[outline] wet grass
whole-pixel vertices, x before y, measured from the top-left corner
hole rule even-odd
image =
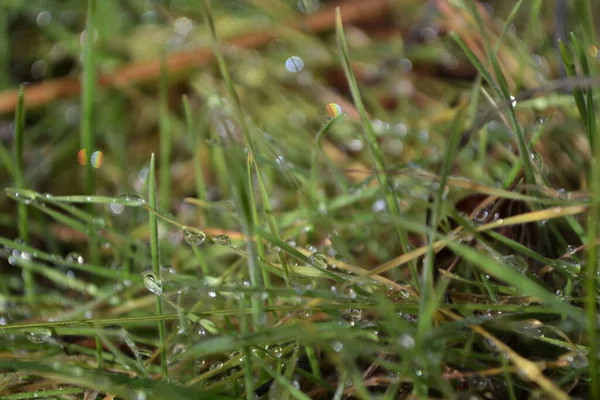
[[[0,85],[14,91],[14,107],[0,118],[0,173],[5,190],[0,202],[0,337],[0,399],[54,398],[207,399],[366,399],[453,398],[498,399],[599,397],[597,325],[600,173],[596,115],[597,54],[592,1],[567,2],[572,34],[555,43],[556,15],[539,1],[491,2],[494,12],[475,1],[437,2],[437,9],[414,0],[395,5],[373,0],[368,9],[360,2],[343,2],[339,11],[325,1],[180,2],[92,1],[40,6],[18,1],[0,4],[0,52],[10,54],[10,70],[0,69]],[[200,54],[207,48],[213,53],[186,60],[179,53]],[[0,110],[10,97],[0,92]],[[69,79],[81,75],[81,86]]]

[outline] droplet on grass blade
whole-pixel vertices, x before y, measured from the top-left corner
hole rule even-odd
[[[140,206],[144,204],[145,200],[140,196],[136,194],[125,194],[113,199],[113,203],[117,203],[122,204],[129,206]]]
[[[8,197],[20,203],[29,204],[36,199],[36,193],[30,190],[26,189],[6,188],[5,192]]]
[[[229,236],[222,234],[213,238],[213,241],[218,244],[225,247],[230,247],[232,242]]]
[[[49,341],[52,335],[52,332],[48,329],[42,328],[38,328],[33,330],[32,330],[27,333],[27,339],[32,343],[36,344],[40,344],[45,343]]]
[[[328,265],[328,257],[324,254],[319,252],[315,252],[309,256],[309,262],[312,264],[324,269],[326,269]]]
[[[183,234],[185,242],[194,247],[202,245],[206,239],[206,234],[198,229],[188,227],[183,229]]]
[[[84,263],[84,259],[82,255],[76,252],[72,252],[66,255],[66,261],[72,263],[82,264]]]
[[[146,273],[143,278],[144,284],[147,290],[156,295],[162,295],[163,291],[163,285],[161,280],[156,277],[153,273]]]

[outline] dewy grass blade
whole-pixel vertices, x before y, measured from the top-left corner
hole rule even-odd
[[[258,227],[259,226],[258,211],[255,200],[253,190],[249,190],[249,200],[251,207],[253,224]],[[257,236],[256,241],[256,245],[258,257],[263,260],[267,260],[265,247],[262,236]],[[263,281],[265,288],[271,288],[271,280],[269,272],[266,268],[261,268]],[[247,166],[248,182],[253,182],[252,174],[254,169],[252,157],[249,153],[248,157]],[[269,295],[269,302],[272,303],[272,299]]]
[[[14,124],[15,134],[14,159],[14,175],[16,187],[20,190],[25,188],[23,169],[23,145],[24,135],[25,113],[24,99],[25,93],[24,87],[22,85],[19,90],[17,108],[16,108]],[[29,240],[28,218],[27,211],[27,205],[22,202],[18,202],[17,207],[18,223],[19,237],[26,244]],[[33,303],[35,299],[35,284],[34,277],[30,269],[24,267],[22,274],[24,284],[25,294],[29,302]]]
[[[447,183],[456,155],[457,150],[461,137],[466,108],[462,107],[458,112],[449,131],[449,140],[440,175],[439,188],[436,195],[430,221],[428,221],[431,229],[429,233],[427,251],[424,262],[423,279],[422,277],[420,300],[420,312],[418,328],[418,337],[421,341],[427,332],[431,329],[433,322],[433,317],[437,302],[434,295],[434,262],[435,256],[434,245],[439,224],[442,217],[442,210]],[[420,341],[420,345],[425,344]]]
[[[260,264],[256,253],[256,249],[253,239],[255,231],[255,226],[253,220],[249,194],[248,193],[251,189],[251,182],[247,182],[247,175],[245,169],[236,163],[229,169],[231,176],[231,183],[243,224],[245,232],[248,237],[247,245],[248,261],[248,265],[251,284],[256,287],[263,287]],[[234,112],[243,133],[244,137],[249,153],[252,157],[256,157],[256,150],[250,132],[250,128],[242,108],[239,97],[232,82],[228,69],[220,49],[209,0],[204,0],[202,4],[205,16],[209,25],[213,44],[213,50],[218,62],[219,69],[226,86]],[[252,298],[253,306],[256,312],[254,316],[254,323],[257,327],[262,324],[264,318],[262,300]]]
[[[516,103],[510,94],[507,82],[498,61],[496,53],[492,51],[487,32],[478,9],[473,0],[468,0],[467,4],[474,15],[478,25],[480,33],[484,39],[486,47],[486,51],[497,79],[494,79],[477,57],[458,35],[453,34],[454,38],[470,60],[492,87],[498,96],[505,103],[509,122],[516,137],[519,150],[523,165],[526,183],[534,185],[536,182],[531,163],[529,150],[527,146],[522,128],[516,117],[515,108]]]
[[[385,199],[389,213],[396,217],[400,216],[400,210],[392,182],[386,172],[387,171],[383,155],[379,146],[376,135],[365,108],[362,99],[358,85],[352,69],[347,43],[343,28],[341,13],[339,7],[336,10],[336,35],[338,48],[341,54],[341,60],[354,102],[361,119],[364,137],[370,151],[376,176],[382,191],[385,195]],[[400,242],[403,254],[408,252],[408,236],[405,230],[399,224],[395,224],[396,231]],[[417,288],[419,279],[415,263],[411,261],[410,266],[413,283]]]
[[[600,141],[598,137],[595,106],[592,87],[588,87],[583,100],[586,104],[578,110],[586,113],[579,115],[587,132],[592,153],[591,165],[588,174],[588,181],[591,189],[592,199],[587,220],[587,244],[595,244],[600,234]],[[589,344],[590,354],[597,354],[598,348],[597,307],[597,291],[598,249],[597,245],[588,245],[587,250],[587,261],[585,267],[585,307],[588,319],[587,328],[587,333]],[[591,381],[590,388],[590,398],[600,398],[600,392],[599,366],[597,357],[590,357],[589,364],[589,373]],[[586,53],[577,36],[571,33],[571,37],[575,53],[579,59],[582,72],[587,77],[592,76]],[[592,33],[588,30],[587,35]],[[582,1],[578,3],[583,6]]]
[[[158,224],[156,215],[150,211],[149,216],[150,234],[152,267],[154,279],[162,285],[160,266],[160,251],[158,233]],[[150,207],[156,209],[157,203],[156,195],[155,160],[154,154],[152,154],[150,163],[148,179],[149,181],[149,201]],[[163,349],[161,356],[161,371],[164,379],[168,376],[166,353],[166,349],[163,345],[165,340],[165,328],[164,321],[158,320],[159,342]],[[156,295],[156,313],[159,318],[162,316],[162,300],[160,295]]]

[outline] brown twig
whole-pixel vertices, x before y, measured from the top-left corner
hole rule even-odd
[[[31,85],[27,88],[26,106],[30,108],[43,105],[57,99],[75,96],[79,94],[81,89],[79,79],[68,77]],[[125,66],[113,74],[100,76],[98,82],[100,86],[121,88],[157,79],[160,73],[160,59],[154,59]],[[392,0],[350,0],[338,3],[346,24],[375,20],[385,15],[391,9]],[[167,67],[173,78],[181,78],[191,71],[214,60],[213,50],[207,48],[193,51],[174,53],[167,58]],[[315,33],[323,32],[332,29],[335,25],[335,7],[330,7],[305,17],[295,19],[285,24],[287,28],[297,29]],[[257,48],[265,45],[278,36],[277,26],[269,29],[262,29],[225,41],[229,45],[244,48]],[[13,111],[17,103],[17,90],[9,90],[0,93],[0,114]]]

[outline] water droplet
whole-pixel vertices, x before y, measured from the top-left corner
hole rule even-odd
[[[281,358],[283,354],[283,350],[281,346],[277,345],[272,345],[268,347],[268,350],[273,356],[277,358]]]
[[[145,392],[141,390],[138,390],[134,392],[132,398],[134,400],[147,400],[147,396]]]
[[[52,15],[51,12],[47,11],[41,11],[37,16],[36,21],[37,25],[41,28],[46,26],[50,23],[52,19]]]
[[[209,370],[213,370],[221,368],[223,365],[223,363],[219,361],[215,361],[211,363],[209,367]]]
[[[325,254],[318,252],[314,252],[316,253],[311,254],[308,259],[311,264],[317,266],[321,268],[326,269],[328,264],[328,258]]]
[[[478,391],[482,391],[486,389],[488,384],[487,379],[483,377],[478,375],[474,375],[474,376],[469,377],[468,382],[469,387],[473,390]]]
[[[139,347],[138,350],[138,354],[140,358],[142,361],[146,361],[152,357],[153,353],[153,351],[147,347]]]
[[[489,215],[489,211],[486,209],[481,209],[474,218],[476,222],[482,223],[485,222]]]
[[[312,315],[312,310],[309,308],[305,308],[296,312],[296,317],[302,319],[309,319]]]
[[[119,196],[117,199],[114,200],[115,202],[129,206],[141,206],[145,203],[144,199],[140,196],[136,194],[127,194]]]
[[[574,368],[580,369],[585,368],[588,366],[589,362],[588,358],[583,354],[581,353],[577,353],[572,356],[572,358],[570,362],[571,366]]]
[[[76,252],[72,252],[68,254],[67,253],[66,260],[67,262],[72,263],[82,264],[84,263],[84,259],[82,255]]]
[[[45,343],[49,341],[52,335],[52,332],[48,329],[43,328],[40,328],[29,331],[26,336],[28,340],[32,343],[37,344],[41,344]]]
[[[186,17],[181,17],[176,19],[174,25],[174,29],[175,33],[181,36],[186,36],[192,31],[193,27],[193,21]]]
[[[147,290],[156,295],[162,295],[163,291],[163,285],[161,280],[156,277],[153,273],[146,273],[143,278],[144,284]]]
[[[414,348],[416,344],[415,339],[410,334],[406,333],[403,333],[399,338],[399,344],[404,348],[409,350]]]
[[[122,213],[124,211],[125,205],[120,203],[111,203],[109,207],[110,207],[111,212],[116,215],[118,215]]]
[[[334,341],[332,344],[332,349],[336,352],[340,352],[343,348],[344,347],[342,342],[338,341]]]
[[[297,6],[300,11],[304,13],[310,13],[314,12],[318,10],[320,4],[319,0],[298,0],[297,2]]]
[[[206,239],[206,234],[198,229],[188,227],[183,230],[183,233],[185,242],[194,247],[202,245]]]
[[[230,237],[226,235],[222,234],[213,238],[213,241],[218,244],[225,247],[230,247],[232,243]]]
[[[7,188],[5,191],[8,197],[20,203],[29,204],[36,199],[36,193],[32,191],[27,189],[23,189]]]
[[[350,326],[354,326],[356,323],[361,321],[362,319],[362,310],[359,308],[349,308],[345,310],[344,310],[342,315],[345,322],[349,324]]]

